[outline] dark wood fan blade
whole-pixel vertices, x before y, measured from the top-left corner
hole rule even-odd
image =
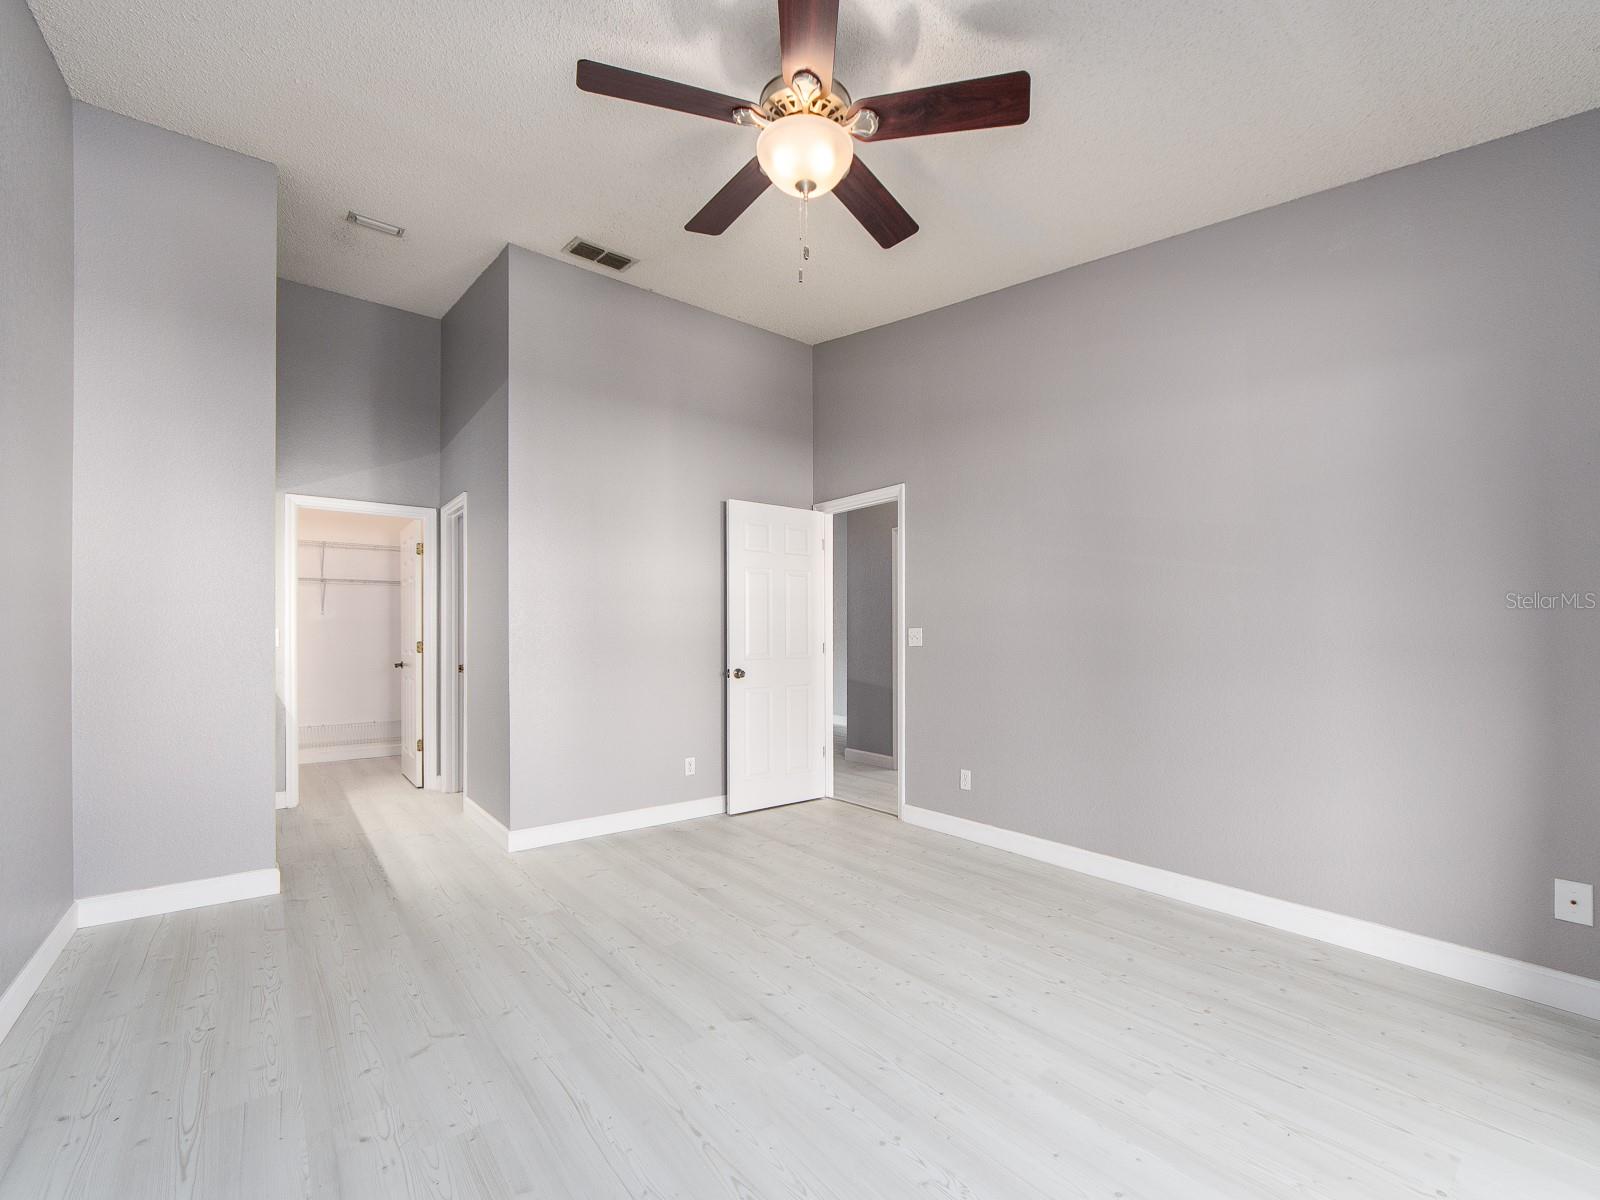
[[[783,79],[791,83],[796,71],[809,70],[820,77],[823,93],[831,91],[837,32],[838,0],[779,0],[779,29]]]
[[[727,95],[589,60],[581,60],[577,63],[576,82],[580,90],[733,123],[735,110],[751,107],[749,102]]]
[[[883,248],[888,249],[919,231],[919,226],[857,155],[845,177],[834,187],[834,193]]]
[[[1031,82],[1026,70],[873,97],[855,103],[848,115],[870,108],[879,117],[879,129],[867,140],[875,142],[900,138],[1025,124],[1029,117]]]
[[[754,157],[684,226],[687,231],[714,236],[722,234],[771,184]]]

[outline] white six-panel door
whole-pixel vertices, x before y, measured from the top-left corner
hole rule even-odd
[[[730,499],[727,503],[727,788],[729,813],[739,813],[816,798],[825,795],[830,737],[824,676],[823,540],[827,521],[822,513]]]
[[[421,741],[423,722],[423,635],[423,556],[417,552],[422,536],[422,522],[410,521],[400,537],[400,616],[399,643],[401,736],[400,753],[402,773],[415,787],[423,786],[423,752]]]

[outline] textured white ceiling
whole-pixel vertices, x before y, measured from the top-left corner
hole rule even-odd
[[[883,252],[831,197],[812,205],[813,259],[803,288],[795,283],[797,204],[771,190],[720,239],[688,234],[681,226],[754,152],[752,130],[580,93],[572,77],[581,56],[753,98],[779,65],[772,0],[440,0],[31,0],[73,93],[85,101],[279,164],[281,274],[293,280],[440,316],[507,241],[552,255],[577,234],[641,258],[623,280],[811,343],[857,331],[1332,186],[1600,106],[1600,2],[1580,0],[843,0],[836,72],[856,96],[1021,68],[1034,74],[1033,118],[1026,126],[867,146],[863,156],[923,227],[909,242]],[[401,242],[351,226],[341,219],[352,208],[407,227]]]

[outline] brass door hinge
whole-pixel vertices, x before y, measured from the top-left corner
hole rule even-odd
[[[416,644],[416,652],[421,655],[424,651],[424,643],[419,640]]]
[[[419,556],[423,555],[424,551],[424,544],[419,541],[416,545],[416,554]]]
[[[423,748],[423,743],[422,739],[418,739],[416,743],[416,749],[418,753],[422,752]]]

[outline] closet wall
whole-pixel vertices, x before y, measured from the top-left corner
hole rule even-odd
[[[402,519],[309,510],[300,513],[298,557],[298,706],[300,762],[320,762],[397,754],[400,734],[399,681],[395,667],[399,635],[398,542],[406,522]]]

